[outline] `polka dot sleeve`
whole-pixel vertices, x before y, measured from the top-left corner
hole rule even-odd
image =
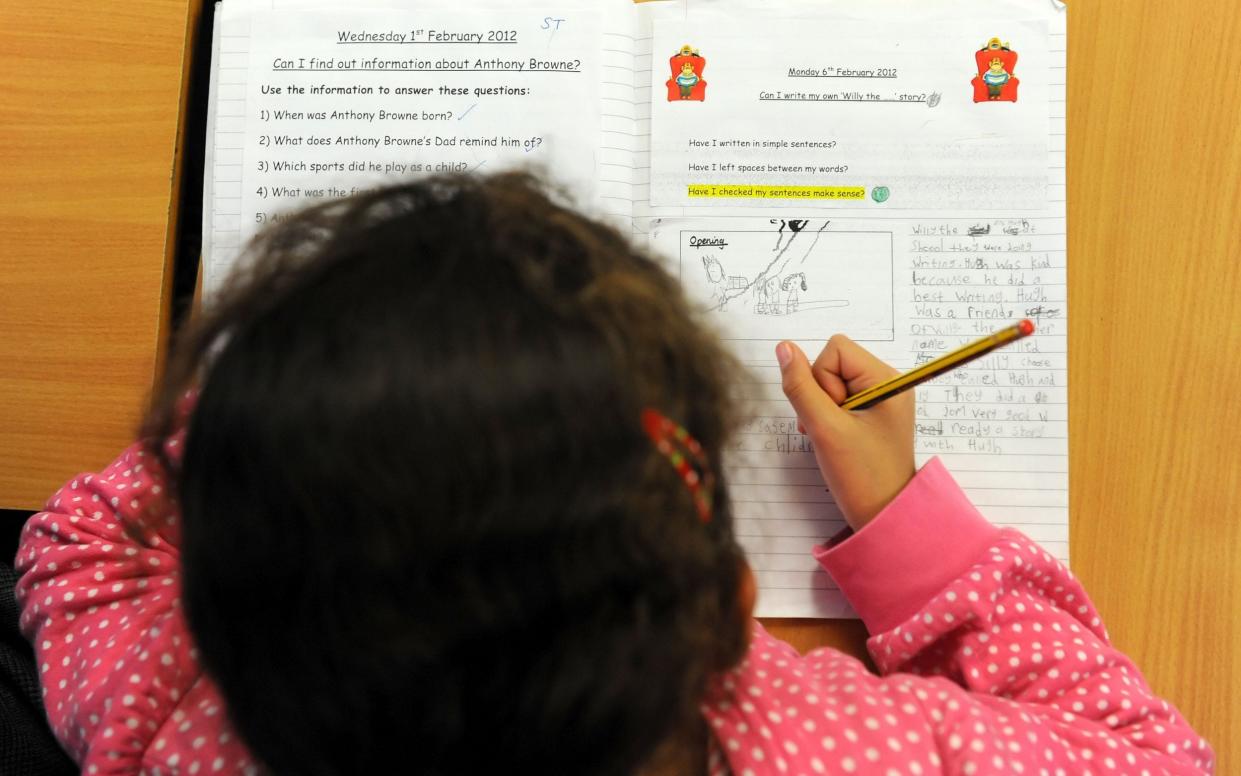
[[[1034,542],[1015,530],[1006,529],[984,550],[977,562],[900,624],[871,638],[868,646],[881,673],[935,677],[936,692],[925,701],[932,729],[947,759],[964,773],[1002,768],[1015,771],[1014,762],[1037,771],[1054,761],[1070,772],[1199,774],[1213,771],[1213,752],[1173,707],[1155,695],[1131,660],[1112,646],[1097,613],[1080,584],[1064,566]]]
[[[21,576],[16,589],[22,631],[33,645],[39,666],[44,703],[54,733],[85,773],[205,773],[226,771],[240,773],[253,766],[245,749],[231,731],[214,685],[203,676],[180,608],[178,582],[178,510],[168,495],[165,476],[153,457],[134,444],[101,473],[79,475],[60,489],[41,512],[31,517],[23,530],[15,566]],[[169,451],[175,455],[180,438],[174,437]],[[132,535],[141,524],[141,542]]]
[[[994,529],[981,518],[938,464],[897,498],[895,509],[832,549],[815,553],[826,566],[846,568],[838,580],[874,634],[867,644],[881,675],[877,676],[852,657],[827,648],[801,656],[756,625],[750,653],[741,665],[718,679],[702,710],[713,730],[713,746],[733,773],[1024,774],[1198,774],[1214,772],[1213,751],[1170,704],[1155,696],[1133,663],[1111,645],[1097,613],[1074,576],[1041,547],[1017,531]]]

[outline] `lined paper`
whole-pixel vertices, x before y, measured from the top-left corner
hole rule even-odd
[[[808,553],[843,524],[781,391],[772,349],[780,338],[795,339],[812,356],[834,331],[844,331],[899,369],[913,366],[1020,317],[1031,317],[1039,327],[1036,336],[918,389],[918,463],[939,454],[983,513],[995,522],[1021,528],[1063,560],[1068,560],[1067,349],[1065,182],[1065,20],[1063,5],[1049,0],[947,0],[932,7],[883,4],[716,2],[631,4],[626,0],[572,5],[576,10],[593,9],[602,16],[591,108],[598,113],[588,168],[594,172],[586,207],[646,240],[679,277],[756,377],[748,386],[753,413],[726,461],[738,518],[737,527],[760,582],[760,616],[852,616],[849,607]],[[895,14],[905,21],[1018,20],[1046,26],[1043,75],[1034,73],[1035,52],[1023,43],[1019,76],[1044,80],[1046,108],[1046,188],[1041,207],[909,208],[847,210],[808,203],[768,205],[724,200],[655,206],[651,205],[653,105],[664,98],[668,54],[686,41],[713,57],[709,36],[714,25],[757,31],[764,22],[780,22],[772,37],[817,54],[831,51],[798,37],[797,28],[812,20],[860,20],[874,24],[878,41]],[[212,86],[211,161],[205,200],[206,286],[213,289],[234,265],[241,244],[255,230],[245,203],[254,148],[247,151],[250,82],[253,36],[279,37],[278,15],[340,7],[331,0],[229,0],[217,15],[218,33]],[[779,251],[814,266],[803,291],[794,266],[782,274],[780,289],[731,298],[724,310],[709,309],[721,293],[702,260],[708,256],[729,270],[723,285],[760,274],[755,260]],[[690,238],[713,237],[730,242],[726,250],[703,251]],[[409,11],[403,3],[372,0],[360,7]],[[859,260],[880,261],[886,253],[886,267],[870,272]],[[962,78],[968,80],[973,63],[963,51]],[[831,277],[846,291],[820,292]],[[425,6],[432,12],[454,7],[438,1]],[[492,3],[478,8],[509,10],[515,5]]]
[[[753,413],[726,460],[738,531],[759,583],[758,615],[836,617],[854,614],[828,575],[818,568],[808,551],[843,527],[843,519],[822,482],[809,440],[797,432],[795,417],[782,393],[773,347],[782,339],[794,339],[813,359],[831,333],[845,332],[897,369],[906,370],[1026,316],[1036,322],[1037,334],[917,389],[916,457],[919,464],[939,455],[983,514],[995,523],[1018,528],[1068,562],[1067,294],[1064,155],[1065,29],[1063,12],[1052,10],[1030,23],[1046,24],[1046,52],[1025,45],[1017,72],[1030,84],[1042,77],[1046,88],[1046,189],[1042,208],[998,209],[982,201],[977,209],[878,209],[874,202],[836,206],[778,203],[776,208],[694,205],[649,209],[651,244],[756,378],[743,384]],[[691,36],[706,58],[710,81],[712,24],[732,26],[731,20],[697,18],[688,29],[671,14],[651,27],[660,53]],[[650,87],[656,101],[664,98],[660,82],[668,76],[666,57],[657,57]],[[701,137],[725,137],[728,129],[716,124]],[[856,279],[859,265],[871,268],[869,285]],[[967,77],[973,53],[964,51]]]

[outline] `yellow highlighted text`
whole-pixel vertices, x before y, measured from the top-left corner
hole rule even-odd
[[[866,187],[753,185],[747,184],[689,184],[687,196],[691,198],[737,198],[760,199],[811,199],[834,200],[865,200]]]

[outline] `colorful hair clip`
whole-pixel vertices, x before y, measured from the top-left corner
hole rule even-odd
[[[690,492],[701,521],[705,523],[710,521],[712,514],[712,495],[714,488],[714,478],[708,461],[701,445],[686,429],[652,408],[645,408],[641,415],[642,427],[659,452],[668,458]],[[691,461],[697,465],[697,470],[691,465]]]

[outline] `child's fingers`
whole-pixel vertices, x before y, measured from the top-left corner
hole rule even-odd
[[[783,391],[796,412],[800,424],[812,439],[823,439],[831,427],[838,414],[844,413],[824,390],[816,379],[806,355],[795,343],[784,341],[777,346],[777,357],[781,370]]]
[[[842,404],[848,397],[851,392],[839,373],[827,366],[829,358],[833,359],[837,357],[828,357],[828,351],[832,346],[830,340],[816,359],[811,371],[816,381],[837,405]]]
[[[839,333],[831,337],[826,346],[815,362],[813,369],[816,379],[838,404],[844,401],[847,396],[852,395],[897,375],[897,371],[846,336]]]

